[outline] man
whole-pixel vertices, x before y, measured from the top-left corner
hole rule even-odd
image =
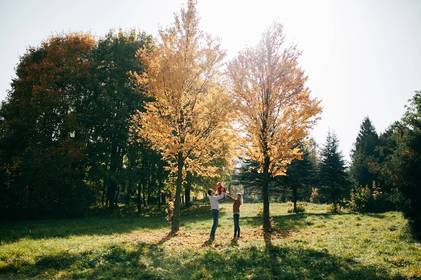
[[[225,195],[225,189],[221,194],[217,195],[213,190],[209,189],[208,192],[209,199],[211,206],[213,218],[213,223],[210,234],[210,239],[213,240],[214,240],[215,236],[215,233],[218,226],[219,212],[219,200],[223,199]]]

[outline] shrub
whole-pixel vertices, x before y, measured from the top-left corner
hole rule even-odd
[[[348,204],[351,210],[359,212],[382,212],[397,209],[402,199],[400,194],[395,190],[388,193],[384,193],[379,186],[378,187],[374,183],[372,187],[366,186],[361,186],[354,189],[351,194],[351,198]]]
[[[318,203],[319,201],[319,189],[314,187],[311,188],[310,202],[314,203]]]
[[[305,211],[305,206],[307,206],[307,204],[302,202],[297,202],[296,209],[295,213],[304,213]],[[289,213],[294,213],[294,209],[293,204],[292,202],[288,202],[288,206],[287,211]]]
[[[351,196],[351,198],[349,204],[350,209],[359,212],[366,212],[369,208],[372,201],[372,194],[370,188],[366,186],[360,186],[352,191]]]

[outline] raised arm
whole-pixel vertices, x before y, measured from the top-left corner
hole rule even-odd
[[[226,193],[225,192],[225,196],[234,201],[237,200],[235,198],[230,195]]]
[[[221,194],[214,197],[218,200],[219,200],[224,198],[225,197],[225,193],[221,193]]]

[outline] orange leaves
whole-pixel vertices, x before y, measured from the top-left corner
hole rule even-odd
[[[231,139],[232,135],[230,125],[232,108],[230,99],[222,82],[220,68],[224,53],[217,42],[198,28],[198,19],[194,1],[189,1],[187,10],[182,10],[179,16],[176,16],[174,25],[159,32],[159,39],[155,47],[148,46],[138,51],[137,56],[145,66],[145,72],[131,74],[139,87],[145,88],[153,100],[146,105],[146,112],[138,112],[132,119],[132,130],[137,138],[147,142],[156,150],[160,151],[175,174],[177,163],[177,157],[181,153],[185,168],[193,173],[208,176],[214,176],[218,171],[215,161],[222,159],[228,161],[232,154]]]
[[[284,37],[281,24],[274,24],[263,36],[256,48],[248,49],[240,54],[229,64],[227,73],[230,79],[230,91],[234,100],[242,133],[247,136],[247,155],[258,162],[262,166],[265,159],[270,160],[270,174],[275,175],[281,175],[285,173],[286,167],[292,160],[301,156],[300,151],[294,148],[298,142],[306,137],[318,118],[321,109],[319,100],[310,98],[310,91],[305,85],[307,78],[297,62],[300,54],[295,47],[284,48]]]
[[[21,79],[31,81],[34,94],[45,93],[50,93],[54,94],[61,93],[59,89],[63,87],[62,84],[68,81],[70,76],[72,79],[87,78],[90,74],[89,70],[90,63],[87,57],[95,45],[95,40],[91,35],[74,33],[61,36],[51,37],[50,39],[42,43],[43,48],[38,50],[33,50],[27,55],[22,58],[22,63],[30,65],[30,71],[21,75]]]
[[[182,10],[172,26],[160,31],[158,45],[139,50],[137,57],[145,64],[145,73],[134,74],[137,84],[147,89],[154,100],[146,108],[146,112],[139,113],[133,126],[138,126],[137,137],[149,142],[155,149],[160,150],[164,157],[174,166],[179,152],[190,171],[210,176],[218,171],[210,164],[214,159],[231,157],[238,141],[234,143],[233,138],[243,138],[247,141],[242,145],[249,157],[262,164],[265,159],[270,158],[270,172],[274,175],[284,173],[287,165],[294,159],[301,156],[300,151],[294,148],[298,142],[306,137],[317,120],[321,109],[319,101],[310,97],[310,91],[305,85],[307,78],[298,63],[300,53],[295,46],[285,48],[282,26],[277,23],[265,33],[256,48],[251,48],[239,54],[237,58],[230,62],[227,69],[230,95],[227,94],[226,86],[222,81],[222,74],[220,68],[224,53],[220,48],[219,43],[198,29],[198,21],[194,1],[189,1],[188,10]],[[242,137],[234,137],[231,126],[234,119]]]

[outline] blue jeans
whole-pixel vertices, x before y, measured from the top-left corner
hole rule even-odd
[[[215,233],[218,226],[219,210],[213,209],[212,208],[213,224],[211,229],[210,236],[211,238],[215,238]]]
[[[239,238],[240,236],[240,229],[239,220],[240,214],[236,213],[234,215],[233,213],[234,225],[234,238]]]

